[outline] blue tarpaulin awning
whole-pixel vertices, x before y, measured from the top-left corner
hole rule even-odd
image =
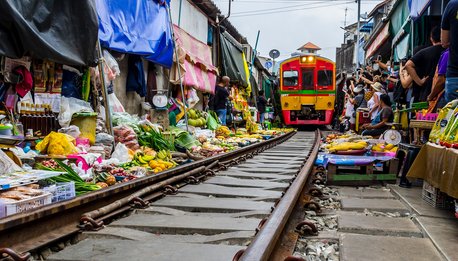
[[[169,18],[166,6],[170,1],[156,0],[96,0],[97,12],[99,20],[99,38],[102,46],[120,52],[134,54],[144,56],[145,59],[169,68],[171,67],[173,58],[173,41]]]

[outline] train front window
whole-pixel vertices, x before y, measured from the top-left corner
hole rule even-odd
[[[283,74],[283,85],[286,86],[297,86],[298,84],[298,72],[294,70],[290,70],[288,71],[284,71]]]
[[[302,89],[305,90],[313,90],[314,88],[314,78],[313,73],[314,75],[314,70],[312,69],[305,69],[303,70],[302,71]]]
[[[332,79],[333,71],[331,70],[322,70],[318,71],[318,86],[328,86],[332,85]]]

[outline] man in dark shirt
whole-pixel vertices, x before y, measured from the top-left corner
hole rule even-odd
[[[427,100],[427,96],[431,93],[432,81],[434,76],[436,67],[439,59],[444,49],[441,44],[440,37],[440,30],[438,27],[434,27],[431,32],[430,37],[430,41],[432,42],[432,46],[423,49],[414,55],[406,64],[406,69],[412,78],[413,82],[412,89],[413,87],[413,96],[414,102],[422,102]]]
[[[449,47],[449,55],[446,73],[445,94],[446,103],[458,98],[458,0],[451,0],[445,9],[442,19],[441,30],[442,28],[441,34],[442,46],[445,48]]]
[[[260,89],[259,94],[257,101],[257,108],[260,114],[260,123],[263,124],[265,119],[265,115],[267,102],[266,98],[264,96],[264,91]]]
[[[230,78],[227,76],[223,76],[220,81],[217,85],[215,89],[215,94],[213,104],[214,110],[215,110],[222,125],[226,125],[227,106],[226,106],[228,99],[230,96],[229,92],[227,88],[229,86]]]

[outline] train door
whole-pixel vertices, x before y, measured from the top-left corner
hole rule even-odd
[[[302,79],[301,86],[302,90],[308,91],[312,91],[313,100],[313,104],[317,103],[316,102],[315,76],[315,72],[314,68],[302,68],[301,75],[302,76],[301,79]]]

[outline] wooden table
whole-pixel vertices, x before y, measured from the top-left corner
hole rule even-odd
[[[409,127],[412,129],[413,129],[413,141],[411,138],[411,143],[417,145],[422,145],[421,141],[421,137],[422,137],[425,131],[430,130],[432,129],[436,121],[411,120],[410,123]]]

